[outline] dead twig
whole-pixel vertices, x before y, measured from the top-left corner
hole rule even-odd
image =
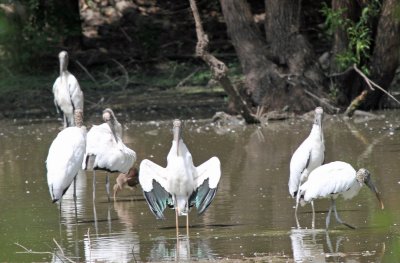
[[[370,89],[374,91],[375,89],[371,86],[373,86],[377,88],[383,92],[399,104],[400,104],[400,101],[399,101],[393,96],[388,92],[377,84],[371,80],[360,70],[358,68],[355,63],[354,65],[353,63],[353,67],[356,72],[364,79],[366,83],[370,88]]]
[[[72,263],[74,263],[76,262],[72,260],[64,255],[64,252],[60,245],[59,245],[55,239],[53,239],[53,240],[58,248],[61,252],[61,257],[55,253],[47,251],[39,252],[41,251],[34,251],[30,249],[29,249],[22,245],[18,243],[13,243],[25,250],[21,252],[15,252],[20,254],[22,254],[20,253],[35,254],[46,254],[53,255],[57,256],[61,260],[66,260]]]
[[[182,86],[197,73],[200,69],[201,68],[196,68],[195,70],[183,79],[177,84],[175,88],[178,88]]]
[[[46,251],[42,252],[34,251],[30,249],[29,249],[22,245],[17,242],[15,243],[14,244],[20,247],[26,251],[20,252],[15,252],[17,253],[21,253],[36,254],[48,254],[53,255],[53,253],[51,252]]]
[[[306,89],[304,89],[304,92],[311,97],[318,101],[328,109],[329,109],[329,111],[333,113],[338,113],[340,109],[330,104],[325,100],[318,97],[318,96]]]
[[[114,61],[121,69],[125,77],[125,81],[126,80],[124,85],[122,86],[122,90],[124,91],[128,85],[130,80],[128,71],[126,69],[122,64],[115,59],[112,59],[112,61]]]
[[[81,68],[88,76],[95,84],[98,87],[100,87],[99,83],[96,80],[85,67],[77,60],[75,61],[80,68],[81,66]]]
[[[369,90],[363,90],[360,95],[355,98],[350,104],[347,108],[345,112],[345,116],[351,117],[356,109],[358,109],[361,104],[365,101],[369,92]],[[353,68],[363,79],[371,90],[374,91],[374,87],[377,88],[383,92],[400,105],[400,101],[399,101],[393,96],[377,84],[370,79],[358,68],[356,64],[353,64],[352,70]]]

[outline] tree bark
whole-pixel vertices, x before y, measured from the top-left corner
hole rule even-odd
[[[346,74],[340,75],[335,78],[334,84],[334,89],[338,88],[339,92],[336,102],[340,105],[349,105],[350,101],[359,94],[362,90],[361,84],[361,79],[355,71],[349,70]],[[337,73],[343,70],[337,65],[336,58],[339,54],[344,53],[348,48],[349,44],[349,40],[347,34],[347,28],[343,25],[336,28],[333,38],[332,51],[332,56],[330,69],[331,73]],[[359,12],[360,8],[355,1],[332,0],[332,8],[334,12],[343,11],[341,19],[344,21],[348,19],[352,21],[356,21],[357,17],[357,12]]]
[[[305,112],[313,109],[320,103],[305,92],[305,88],[320,97],[322,91],[322,73],[315,64],[315,57],[307,41],[299,32],[301,7],[300,1],[282,0],[278,1],[266,0],[266,20],[265,25],[267,41],[263,38],[262,34],[254,22],[248,3],[244,0],[220,0],[224,17],[230,38],[240,61],[245,78],[245,86],[253,101],[255,106],[262,106],[268,111],[286,108],[294,112]]]
[[[389,86],[394,78],[395,72],[399,65],[400,35],[400,21],[395,11],[400,9],[400,4],[398,0],[383,0],[382,9],[379,20],[375,39],[375,43],[371,60],[371,79],[385,90],[388,90]],[[369,90],[362,109],[375,109],[379,107],[380,98],[382,98],[383,92],[379,90],[375,90],[373,91]]]
[[[215,79],[218,80],[233,102],[235,108],[243,117],[247,123],[259,123],[259,120],[252,114],[251,109],[247,102],[241,95],[236,88],[232,83],[228,77],[227,74],[228,69],[224,63],[208,52],[208,46],[209,42],[208,38],[203,29],[200,17],[195,0],[189,0],[192,11],[195,21],[196,33],[198,40],[196,47],[196,55],[200,57],[209,65]]]

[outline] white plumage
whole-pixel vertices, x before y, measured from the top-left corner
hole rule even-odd
[[[375,193],[383,210],[384,206],[381,200],[379,192],[372,182],[370,174],[368,170],[362,168],[357,171],[349,164],[341,161],[336,161],[321,166],[312,171],[309,176],[307,181],[302,185],[300,186],[297,198],[297,201],[303,205],[306,203],[318,198],[331,198],[332,202],[326,221],[326,229],[329,225],[330,215],[333,207],[337,221],[353,229],[353,227],[342,221],[339,217],[336,210],[335,200],[340,194],[345,199],[350,199],[357,195],[364,183]]]
[[[95,197],[95,170],[104,170],[110,172],[128,173],[129,170],[133,165],[136,160],[136,153],[122,142],[122,126],[117,120],[112,110],[106,108],[103,112],[104,123],[100,125],[94,125],[89,131],[87,135],[87,143],[85,156],[81,167],[85,170],[93,170],[94,174],[93,181],[93,197]],[[109,179],[107,173],[107,190],[108,196],[110,199],[109,190]]]
[[[324,150],[325,152],[324,139],[322,125],[322,120],[323,110],[320,106],[315,109],[315,115],[313,125],[311,131],[309,135],[302,143],[297,149],[292,156],[290,163],[290,175],[288,184],[290,193],[292,197],[296,197],[300,184],[307,180],[309,173],[322,164],[324,160]],[[315,223],[315,214],[313,202],[312,205],[313,218],[312,219],[312,226],[314,229]],[[297,216],[297,205],[295,213],[297,226],[299,227],[299,224]]]
[[[68,54],[66,51],[62,51],[59,53],[60,67],[60,76],[56,80],[53,86],[54,102],[58,113],[60,108],[63,113],[64,123],[64,127],[75,126],[74,117],[74,111],[78,109],[83,111],[83,103],[84,105],[83,93],[75,76],[68,71]]]
[[[62,197],[73,181],[81,168],[86,146],[86,127],[68,127],[60,132],[51,144],[46,162],[47,172],[47,180],[51,197],[54,203]]]
[[[189,207],[195,205],[200,216],[208,207],[215,196],[221,175],[220,162],[217,157],[213,157],[199,166],[195,167],[192,160],[192,156],[180,136],[180,129],[181,123],[178,119],[173,122],[174,130],[174,138],[172,142],[172,146],[167,157],[167,167],[164,168],[147,159],[143,160],[140,165],[139,174],[139,181],[142,187],[147,202],[151,210],[157,219],[165,219],[163,212],[167,205],[173,207],[176,213],[176,228],[178,236],[178,216],[186,216],[187,236],[188,234],[188,219]]]

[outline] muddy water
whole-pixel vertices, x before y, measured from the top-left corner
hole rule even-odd
[[[311,221],[310,206],[300,208],[300,221],[302,229],[295,229],[294,210],[294,200],[289,197],[287,186],[289,159],[294,150],[309,133],[311,119],[302,119],[273,123],[263,126],[235,126],[223,128],[205,121],[186,121],[183,136],[197,166],[214,155],[220,157],[222,168],[222,177],[216,198],[203,216],[197,217],[195,210],[190,213],[190,237],[175,238],[174,212],[170,209],[165,212],[167,219],[163,221],[156,220],[144,200],[140,187],[132,191],[126,189],[118,195],[117,201],[108,204],[105,189],[105,173],[97,173],[96,202],[92,202],[92,173],[79,174],[77,184],[77,202],[75,206],[70,190],[66,193],[61,206],[51,203],[46,180],[45,160],[49,146],[58,132],[59,123],[1,122],[0,130],[0,261],[15,262],[43,261],[66,262],[65,256],[71,261],[88,262],[213,261],[217,260],[235,262],[241,260],[284,262],[335,262],[340,261],[363,262],[400,262],[400,210],[399,201],[400,181],[400,111],[381,112],[386,118],[368,120],[361,118],[345,121],[335,117],[325,117],[324,124],[326,147],[326,161],[343,160],[357,167],[367,167],[383,196],[385,210],[381,212],[377,201],[367,188],[361,190],[358,196],[350,201],[338,200],[338,210],[343,219],[358,228],[354,231],[338,224],[332,219],[330,232],[324,231],[326,211],[330,203],[326,200],[316,201],[316,230],[310,230]],[[124,142],[136,151],[139,161],[147,158],[165,167],[167,154],[171,144],[171,124],[163,122],[125,123]],[[181,218],[181,232],[185,234],[185,219]],[[111,183],[115,182],[116,175],[112,175]]]

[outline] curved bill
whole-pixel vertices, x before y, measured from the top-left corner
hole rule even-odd
[[[381,198],[380,193],[376,187],[372,182],[372,180],[368,180],[366,183],[366,184],[371,190],[372,191],[374,192],[380,204],[382,210],[384,209],[384,205]]]

